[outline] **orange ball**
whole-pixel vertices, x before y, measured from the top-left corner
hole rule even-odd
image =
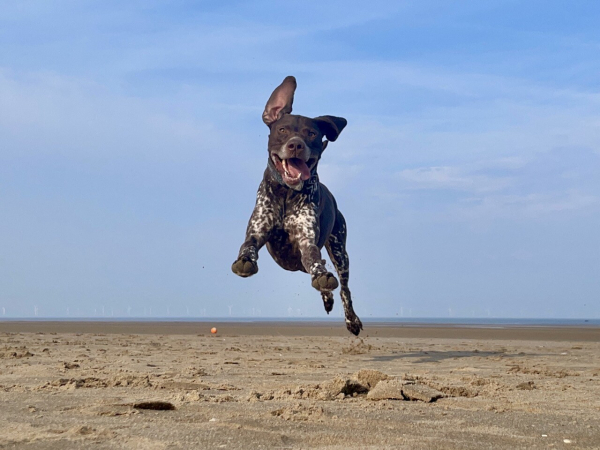
[[[211,332],[212,334],[216,334],[217,333],[217,329],[218,328],[215,327],[211,328]]]

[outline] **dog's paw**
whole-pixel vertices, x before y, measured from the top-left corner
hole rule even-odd
[[[334,303],[334,298],[332,293],[330,292],[322,292],[322,297],[324,304],[325,311],[329,314],[332,311]]]
[[[350,332],[356,336],[358,336],[360,332],[363,328],[362,324],[359,318],[354,314],[353,313],[351,317],[346,316],[346,320],[345,318],[347,328]]]
[[[312,278],[312,286],[316,289],[320,291],[331,291],[337,288],[339,284],[338,281],[332,273],[327,272],[322,274],[317,275]]]
[[[258,272],[258,267],[257,263],[252,261],[246,257],[241,257],[232,264],[232,271],[237,275],[243,277],[248,277],[253,275]]]

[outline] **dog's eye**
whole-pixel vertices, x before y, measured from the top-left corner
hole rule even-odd
[[[308,134],[309,138],[310,136],[311,138],[316,136],[316,133],[313,131],[309,131]]]
[[[282,127],[277,130],[281,133],[285,133],[286,131],[287,130],[283,127]]]

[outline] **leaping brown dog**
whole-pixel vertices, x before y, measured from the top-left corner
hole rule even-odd
[[[346,325],[351,334],[358,335],[363,325],[354,311],[349,288],[349,260],[345,245],[347,233],[345,220],[329,190],[319,180],[317,169],[318,163],[328,143],[336,140],[347,123],[346,119],[333,116],[323,116],[312,118],[291,114],[294,94],[297,85],[294,77],[288,76],[271,94],[262,116],[265,123],[270,129],[268,144],[268,164],[257,193],[256,205],[248,223],[245,240],[240,249],[238,259],[232,264],[232,272],[244,278],[258,273],[258,252],[265,243],[273,259],[283,268],[290,271],[302,271],[311,274],[312,286],[320,291],[327,314],[332,310],[334,301],[332,291],[338,287],[338,281],[332,273],[328,272],[320,250],[325,247],[336,269],[341,285],[340,293],[344,308]]]

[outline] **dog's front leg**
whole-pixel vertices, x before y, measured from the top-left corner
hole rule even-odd
[[[240,248],[239,254],[237,259],[232,265],[232,271],[236,274],[242,277],[248,277],[257,273],[258,269],[257,261],[258,257],[258,251],[264,246],[268,239],[272,230],[278,222],[280,215],[277,205],[272,201],[272,197],[267,190],[263,181],[260,186],[258,191],[256,204],[248,224],[247,228],[245,241]]]
[[[312,286],[316,289],[322,292],[330,292],[338,287],[338,281],[332,273],[328,272],[325,266],[325,260],[322,258],[320,250],[316,244],[319,233],[319,226],[314,207],[310,203],[303,206],[296,211],[294,215],[287,217],[284,223],[284,227],[289,234],[291,239],[296,242],[300,251],[302,264],[306,272],[311,275],[312,282]]]

